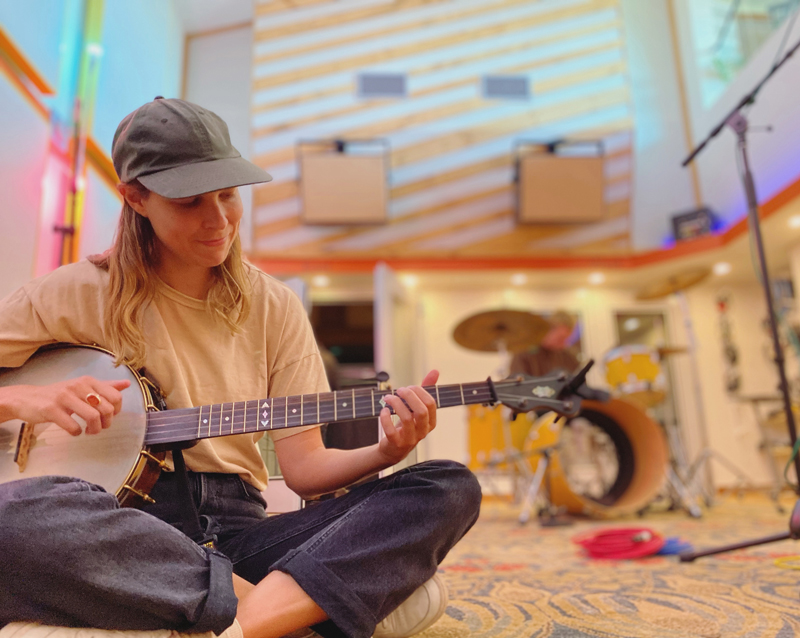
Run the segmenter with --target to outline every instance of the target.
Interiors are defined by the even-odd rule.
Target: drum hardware
[[[661,359],[670,355],[687,353],[689,349],[685,346],[660,346],[655,349]]]
[[[514,471],[519,480],[515,501],[521,503],[519,522],[523,524],[529,521],[537,503],[541,503],[538,519],[543,526],[568,523],[564,515],[579,515],[605,519],[639,513],[657,496],[669,474],[669,447],[662,427],[647,415],[641,407],[624,399],[611,399],[607,401],[583,401],[581,411],[569,420],[557,419],[551,412],[537,418],[534,413],[519,414],[512,423],[507,419],[502,424],[506,431],[511,433],[515,447],[485,463],[479,458],[471,467],[480,474],[482,468],[495,468],[508,462],[508,472]],[[481,420],[471,419],[470,428],[485,438],[488,427],[500,430],[501,414],[499,407],[477,415]],[[579,426],[583,426],[584,438],[600,441],[581,451]],[[521,428],[527,428],[527,434],[522,441]],[[589,470],[588,475],[579,473],[580,469]]]
[[[645,409],[661,404],[666,398],[665,386],[666,382],[665,377],[661,369],[659,352],[647,346],[638,344],[621,346],[610,351],[602,358],[606,372],[606,380],[616,394],[639,404]]]
[[[527,483],[518,521],[522,526],[529,521],[532,510],[539,500],[541,494],[543,497],[543,504],[538,508],[537,519],[541,527],[560,527],[574,524],[574,518],[565,504],[556,502],[553,497],[554,489],[553,468],[558,466],[559,459],[560,437],[567,419],[550,412],[539,417],[533,425],[526,439],[522,455],[529,460],[533,455],[538,456],[535,472],[530,477]],[[556,437],[555,442],[542,445],[542,431]]]
[[[661,282],[642,288],[636,295],[637,300],[654,300],[672,295],[678,303],[682,316],[688,343],[685,351],[689,356],[696,409],[696,415],[701,442],[701,449],[694,461],[687,466],[685,448],[674,414],[667,427],[671,430],[669,439],[673,448],[673,466],[670,471],[669,481],[677,496],[679,501],[691,515],[696,517],[700,515],[696,500],[701,499],[709,507],[713,502],[713,483],[709,460],[715,459],[735,475],[741,484],[753,485],[748,476],[729,460],[710,446],[704,408],[703,398],[697,359],[695,334],[687,300],[684,291],[706,279],[710,274],[710,268],[698,268],[671,276]],[[671,354],[679,353],[665,347],[664,352]],[[704,470],[702,476],[698,474],[701,468]]]
[[[501,363],[496,373],[496,378],[504,378],[508,376],[512,354],[523,352],[539,344],[551,328],[551,324],[544,317],[525,311],[506,309],[497,309],[477,313],[461,321],[453,331],[453,338],[461,347],[480,352],[496,352],[500,355]],[[494,411],[473,406],[470,421],[482,421],[480,428],[490,432],[490,460],[478,459],[480,465],[491,470],[499,470],[513,481],[515,498],[522,498],[531,479],[529,464],[526,457],[520,454],[513,444],[514,438],[511,428],[511,420],[503,414],[503,408],[497,407]],[[494,483],[494,474],[483,474],[490,482]],[[499,443],[499,450],[494,446]],[[499,432],[499,437],[494,435]]]
[[[538,518],[541,526],[567,525],[572,523],[571,519],[562,516],[562,508],[556,507],[551,498],[552,490],[549,469],[553,452],[558,449],[559,439],[565,420],[552,412],[547,412],[535,420],[528,433],[522,452],[515,452],[511,456],[517,463],[522,462],[519,466],[523,475],[523,495],[520,513],[518,517],[519,524],[526,524],[530,519],[531,513],[538,500],[540,493],[544,495],[545,505],[540,509]],[[532,456],[538,456],[535,472],[530,473],[530,464]],[[518,415],[518,418],[527,418],[527,415]]]
[[[671,456],[671,462],[667,469],[667,483],[671,491],[670,497],[673,504],[679,503],[692,517],[701,517],[701,511],[683,475],[688,474],[688,465],[685,458],[684,450],[671,408],[671,403],[666,401],[666,376],[662,371],[660,363],[663,356],[686,352],[688,348],[676,346],[663,346],[652,350],[648,345],[632,344],[616,348],[608,352],[603,359],[606,370],[606,380],[618,396],[636,403],[646,410],[662,404],[669,409],[670,415],[665,421],[665,428]]]
[[[460,322],[453,331],[453,338],[458,344],[468,349],[484,352],[506,351],[511,353],[522,352],[540,343],[552,326],[545,318],[526,311],[500,309],[475,314]]]
[[[662,427],[647,415],[640,406],[624,399],[613,398],[605,402],[583,401],[580,414],[566,420],[558,448],[552,456],[550,468],[550,498],[555,505],[564,506],[569,513],[586,515],[598,518],[612,518],[639,513],[660,493],[666,477],[669,460],[669,449]],[[599,479],[600,492],[592,492],[586,488],[592,483],[577,485],[575,471],[582,458],[575,439],[576,429],[580,424],[594,442],[592,449],[583,453],[584,460],[588,458],[596,465],[595,471],[606,474],[593,477]]]
[[[661,299],[673,294],[677,294],[703,281],[711,274],[711,270],[707,268],[696,268],[672,275],[661,281],[646,286],[640,289],[636,294],[636,299],[640,301],[648,301]]]

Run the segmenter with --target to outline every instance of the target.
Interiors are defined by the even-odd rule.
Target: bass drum
[[[569,420],[563,429],[557,449],[551,454],[550,465],[544,480],[553,505],[564,508],[570,513],[602,518],[612,518],[636,513],[648,505],[659,493],[666,477],[669,460],[668,444],[661,426],[646,415],[640,407],[623,399],[612,399],[607,402],[584,401],[579,415]],[[524,443],[525,452],[530,452],[532,466],[538,462],[538,455],[534,455],[536,436]]]

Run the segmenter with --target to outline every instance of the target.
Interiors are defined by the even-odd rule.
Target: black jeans
[[[345,495],[316,503],[297,511],[268,517],[260,493],[235,475],[189,473],[190,488],[204,527],[218,536],[218,549],[232,560],[234,572],[254,584],[276,569],[291,575],[305,591],[327,614],[330,620],[314,628],[326,638],[345,635],[354,638],[369,638],[377,624],[434,574],[447,553],[477,520],[482,495],[476,477],[463,465],[449,461],[431,461],[411,466],[384,478],[355,487]],[[176,503],[179,496],[174,476],[165,474],[151,493],[157,502],[145,510],[178,527],[183,523]]]
[[[233,591],[230,560],[219,552],[206,550],[169,525],[141,511],[119,507],[116,497],[97,486],[71,477],[47,476],[14,481],[0,485],[0,536],[4,546],[0,558],[0,626],[18,620],[53,625],[125,630],[175,629],[181,631],[222,633],[233,621],[238,603]]]

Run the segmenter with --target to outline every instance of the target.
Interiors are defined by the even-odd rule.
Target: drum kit
[[[601,518],[611,518],[641,511],[658,495],[666,475],[669,458],[668,445],[661,427],[646,413],[646,405],[664,398],[659,369],[653,370],[650,353],[645,360],[634,353],[633,359],[620,349],[609,361],[613,374],[621,375],[617,396],[606,402],[584,401],[580,413],[571,419],[556,418],[553,413],[509,414],[504,407],[471,406],[469,415],[470,435],[470,467],[476,471],[485,470],[487,478],[504,472],[516,477],[514,490],[522,505],[519,521],[525,524],[541,495],[546,505],[539,511],[541,524],[556,524],[557,513],[581,514]],[[546,318],[529,312],[499,309],[476,314],[459,323],[453,334],[455,341],[465,348],[483,352],[492,351],[511,354],[525,351],[539,344],[551,327]]]
[[[715,453],[706,445],[705,428],[701,421],[704,449],[697,461],[689,467],[675,418],[659,423],[651,417],[654,408],[668,404],[669,390],[665,364],[670,357],[689,354],[695,367],[692,328],[682,290],[701,282],[709,273],[695,269],[642,289],[635,297],[642,301],[677,295],[683,307],[689,346],[624,345],[611,350],[602,358],[606,381],[613,393],[609,402],[583,401],[581,412],[571,420],[556,419],[554,414],[511,414],[503,407],[472,406],[470,412],[470,467],[491,477],[504,472],[515,478],[513,492],[522,505],[519,522],[526,523],[536,502],[545,502],[538,512],[543,525],[554,519],[555,512],[610,518],[644,511],[667,488],[672,505],[685,509],[693,518],[702,515],[698,502],[703,498],[710,504],[709,496],[698,487],[697,470]],[[498,309],[476,314],[459,323],[452,334],[455,341],[465,348],[483,352],[494,351],[508,356],[537,347],[551,327],[546,317],[519,310]]]

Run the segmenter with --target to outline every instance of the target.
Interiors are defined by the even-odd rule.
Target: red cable
[[[647,528],[613,528],[578,536],[572,540],[583,547],[590,557],[610,559],[632,559],[656,554],[664,545],[665,539],[654,531]]]

